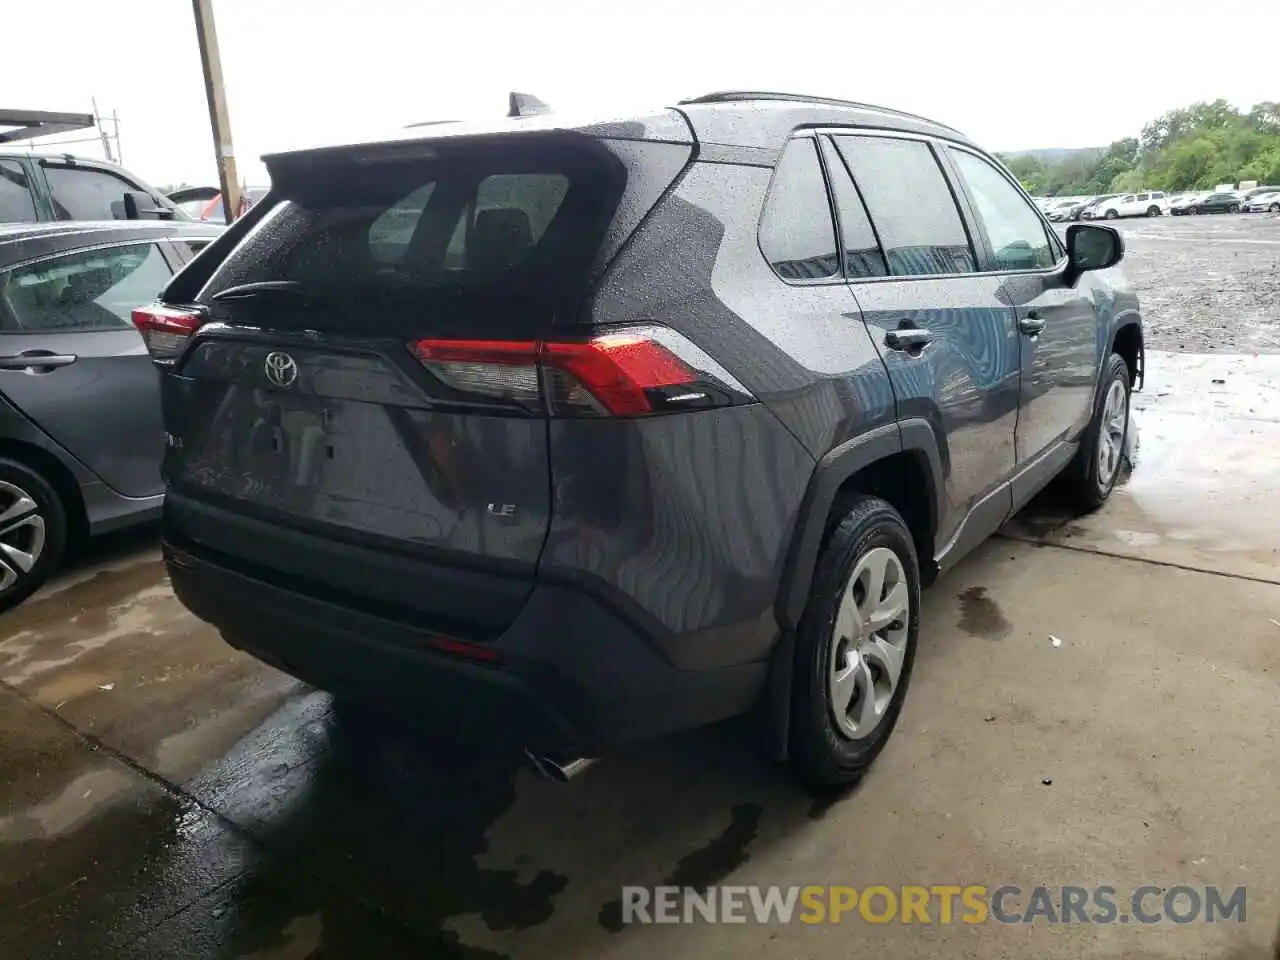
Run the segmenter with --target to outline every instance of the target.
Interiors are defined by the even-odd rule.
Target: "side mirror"
[[[1068,228],[1066,235],[1068,256],[1067,281],[1073,285],[1083,272],[1106,269],[1115,265],[1123,259],[1125,250],[1122,236],[1113,228],[1089,224],[1075,224]]]
[[[124,219],[133,220],[149,219],[162,220],[169,220],[174,218],[173,211],[157,204],[154,198],[145,192],[126,191],[123,196]]]

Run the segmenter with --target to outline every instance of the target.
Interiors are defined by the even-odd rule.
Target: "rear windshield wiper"
[[[273,280],[252,282],[231,286],[213,295],[212,301],[230,301],[264,297],[275,297],[309,301],[317,298],[317,292],[304,286],[301,282],[293,280]]]

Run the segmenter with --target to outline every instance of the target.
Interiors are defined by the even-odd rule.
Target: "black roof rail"
[[[732,103],[767,100],[871,110],[927,123],[963,136],[957,129],[923,116],[883,106],[835,98],[780,92],[758,91],[719,91],[679,101],[677,105]]]

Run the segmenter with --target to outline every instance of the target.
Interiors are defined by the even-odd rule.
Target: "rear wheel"
[[[0,612],[8,610],[20,603],[43,584],[58,567],[65,549],[67,528],[66,511],[55,489],[38,473],[19,462],[0,458]]]
[[[1238,203],[1229,205],[1227,209],[1229,213],[1236,213],[1240,212],[1240,206]]]
[[[1273,213],[1280,213],[1280,202],[1276,202],[1269,205],[1268,210]]]
[[[1153,205],[1148,208],[1147,213],[1147,217],[1157,217],[1161,215],[1161,211],[1159,207],[1155,205]]]
[[[793,763],[800,778],[815,789],[851,784],[861,778],[887,742],[900,714],[912,671],[919,628],[920,579],[912,536],[898,512],[882,499],[859,495],[844,504],[844,514],[830,534],[817,566],[810,600],[798,630],[791,730]]]
[[[1109,498],[1119,477],[1129,425],[1129,405],[1131,388],[1128,368],[1123,358],[1113,352],[1104,366],[1093,417],[1083,435],[1076,455],[1061,476],[1062,485],[1075,506],[1084,511],[1096,510]]]

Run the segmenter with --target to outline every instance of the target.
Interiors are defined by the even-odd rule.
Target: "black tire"
[[[1280,203],[1271,203],[1268,208],[1269,212],[1274,213],[1280,213]]]
[[[831,530],[817,564],[809,600],[798,630],[790,731],[791,760],[798,777],[813,790],[825,790],[854,783],[861,778],[884,747],[898,719],[909,685],[919,632],[920,584],[917,555],[911,535],[900,514],[888,503],[876,497],[857,495],[841,503],[842,516]],[[898,682],[889,702],[869,734],[854,740],[837,728],[828,680],[831,663],[836,654],[835,622],[846,583],[860,561],[878,547],[886,547],[895,554],[904,575],[908,604],[902,662]]]
[[[1147,213],[1147,217],[1157,217],[1161,215],[1161,210],[1157,205],[1153,205],[1148,208]]]
[[[59,567],[66,548],[67,534],[67,515],[65,506],[57,492],[43,476],[20,462],[0,457],[0,512],[8,509],[16,498],[15,491],[19,491],[35,503],[35,510],[26,515],[42,521],[42,546],[37,560],[29,570],[23,571],[4,552],[0,552],[0,584],[9,576],[5,571],[12,571],[15,581],[0,591],[0,613],[18,605],[48,580]],[[0,533],[0,543],[29,552],[36,532],[35,523],[31,522],[19,528],[11,528],[8,534]]]
[[[1232,204],[1227,207],[1229,213],[1240,213],[1240,204]]]
[[[1110,496],[1122,471],[1122,466],[1117,466],[1107,481],[1103,483],[1099,458],[1099,435],[1102,429],[1105,401],[1113,383],[1119,381],[1123,385],[1126,416],[1123,431],[1119,441],[1122,452],[1130,427],[1131,384],[1128,367],[1123,358],[1113,352],[1104,365],[1096,396],[1093,415],[1083,435],[1076,455],[1064,470],[1060,478],[1062,489],[1074,506],[1082,512],[1090,512],[1102,506]]]
[[[1117,211],[1113,209],[1106,211],[1104,219],[1111,220],[1116,219],[1119,215]]]

